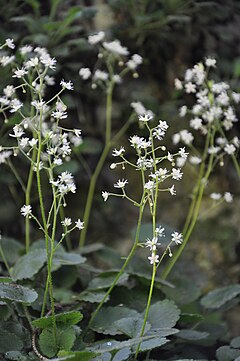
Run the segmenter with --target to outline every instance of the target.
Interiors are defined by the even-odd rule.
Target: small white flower
[[[96,80],[106,81],[108,78],[108,73],[105,72],[98,69],[97,69],[94,74],[93,78]]]
[[[27,72],[25,68],[20,68],[22,69],[16,68],[18,69],[14,71],[14,75],[11,77],[22,78],[26,73],[27,75]]]
[[[219,193],[214,192],[210,194],[210,198],[216,201],[221,199],[222,195]]]
[[[150,262],[150,264],[160,263],[159,262],[159,255],[155,255],[153,252],[152,255],[148,257],[148,258]]]
[[[11,151],[3,151],[1,152],[0,153],[0,164],[2,164],[6,162],[6,159],[8,159],[12,153]]]
[[[55,58],[51,58],[49,54],[45,53],[43,53],[40,58],[41,63],[53,70],[57,69],[56,68],[56,62],[57,62]]]
[[[84,227],[84,222],[79,219],[74,223],[76,224],[76,228],[79,228],[77,229],[82,230]]]
[[[9,38],[5,40],[5,44],[11,49],[14,49],[15,47],[14,40]]]
[[[22,103],[17,99],[16,98],[12,100],[11,103],[11,108],[10,112],[13,113],[18,111],[23,105],[23,103]]]
[[[111,42],[103,42],[103,47],[108,51],[113,53],[117,55],[120,55],[125,56],[129,54],[129,52],[127,48],[122,46],[119,40],[115,40]]]
[[[169,162],[173,162],[174,160],[173,156],[169,151],[167,157],[167,158]]]
[[[177,77],[174,81],[175,88],[178,90],[182,90],[183,88],[182,82],[181,82]]]
[[[201,163],[202,161],[202,159],[196,156],[191,156],[189,159],[190,163],[194,165],[197,165]]]
[[[75,129],[73,130],[75,135],[78,137],[80,137],[82,132],[80,129]]]
[[[91,75],[91,72],[89,68],[82,68],[79,70],[79,74],[80,76],[83,80],[87,80]]]
[[[183,105],[185,106],[183,106],[179,109],[179,113],[180,117],[184,117],[187,113],[187,106]]]
[[[104,39],[105,35],[106,34],[102,31],[101,31],[96,34],[88,36],[88,41],[90,45],[94,45],[98,43]]]
[[[186,93],[195,93],[196,91],[196,85],[191,82],[189,82],[185,84],[185,89]]]
[[[32,147],[33,147],[38,143],[38,139],[33,138],[29,141],[29,145]]]
[[[0,58],[0,62],[3,67],[4,67],[10,64],[15,60],[15,56],[14,55],[12,56],[3,56]]]
[[[11,85],[7,85],[3,90],[4,93],[7,98],[10,98],[15,92],[15,90],[13,86]]]
[[[20,50],[21,55],[25,55],[33,51],[33,47],[30,45],[25,45],[21,47],[20,46],[19,52]]]
[[[112,154],[114,157],[121,156],[125,151],[124,147],[121,147],[119,150],[115,149],[114,149]]]
[[[231,193],[229,192],[225,192],[224,195],[224,199],[227,203],[231,203],[233,201],[233,197]]]
[[[206,66],[209,67],[216,67],[216,59],[212,58],[206,58],[205,61]]]
[[[57,166],[62,165],[62,163],[63,163],[61,158],[55,158],[53,162],[55,166],[56,165]]]
[[[61,85],[63,89],[71,90],[75,90],[74,89],[72,81],[70,81],[66,82],[63,78],[60,83],[60,85]]]
[[[174,241],[176,245],[181,244],[183,242],[182,235],[182,234],[177,232],[173,232],[171,235],[173,243]]]
[[[187,159],[189,152],[188,154],[185,150],[185,147],[183,147],[179,149],[179,153],[180,157],[184,159],[185,161]]]
[[[114,183],[114,187],[117,188],[124,188],[125,186],[128,182],[128,180],[123,180],[125,179],[120,180],[120,178],[115,185]]]
[[[104,191],[103,190],[102,195],[104,202],[106,202],[110,194],[109,193],[109,192]]]
[[[25,148],[28,144],[29,138],[25,137],[24,137],[20,139],[19,145],[21,148]]]
[[[156,237],[152,238],[150,241],[150,239],[146,239],[148,240],[145,242],[145,247],[147,248],[149,247],[151,251],[155,251],[158,245],[161,245],[161,243],[158,243],[158,238]]]
[[[151,114],[146,113],[143,115],[139,115],[139,121],[146,122],[150,121],[153,117],[154,116],[149,115]]]
[[[150,191],[154,189],[155,187],[155,182],[153,181],[149,181],[145,183],[144,188],[145,189]]]
[[[9,136],[17,138],[21,137],[24,133],[24,132],[20,126],[18,125],[17,125],[13,127],[13,130],[14,134],[9,134]]]
[[[227,154],[231,155],[234,154],[234,153],[236,150],[235,146],[232,144],[226,144],[225,148],[224,146],[224,150]]]
[[[65,227],[67,227],[71,225],[72,223],[72,222],[71,218],[65,217],[65,219],[60,223]]]
[[[169,188],[169,190],[170,194],[174,196],[175,195],[176,195],[175,187],[173,184],[171,188]]]
[[[165,232],[165,228],[164,228],[160,226],[156,228],[155,231],[155,235],[158,237],[165,237],[164,230]]]
[[[23,208],[22,206],[20,211],[23,216],[26,217],[30,215],[31,215],[32,209],[31,205],[24,205]]]
[[[178,180],[182,179],[182,177],[183,173],[181,173],[181,169],[179,167],[178,169],[174,168],[172,170],[172,179]]]

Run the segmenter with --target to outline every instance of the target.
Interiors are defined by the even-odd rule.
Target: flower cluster
[[[93,70],[87,67],[82,67],[79,71],[79,75],[83,80],[92,79],[92,88],[94,89],[98,86],[105,88],[110,83],[114,84],[118,84],[122,82],[122,79],[125,74],[130,71],[133,73],[133,77],[138,77],[136,70],[143,61],[141,55],[135,54],[129,57],[129,51],[126,47],[122,46],[119,40],[110,41],[106,41],[106,35],[102,30],[98,33],[93,35],[88,36],[88,42],[90,46],[96,46],[98,50],[98,60],[99,60]]]
[[[232,129],[233,125],[238,121],[236,114],[235,105],[240,102],[240,94],[232,91],[229,85],[225,82],[217,82],[209,78],[210,69],[216,67],[216,60],[212,58],[207,58],[204,62],[196,64],[192,69],[188,69],[185,73],[184,80],[175,79],[175,85],[176,89],[185,91],[186,93],[194,96],[195,102],[193,106],[189,108],[185,105],[181,107],[179,113],[181,117],[189,116],[189,125],[193,132],[185,129],[173,135],[173,143],[177,144],[181,142],[190,147],[195,139],[193,133],[198,132],[205,136],[212,130],[214,133],[214,143],[209,146],[208,153],[215,154],[220,160],[225,155],[233,155],[240,146],[240,140],[235,136],[229,141],[225,133]],[[199,154],[194,154],[193,158],[189,158],[193,164],[200,164],[202,160]]]
[[[151,255],[148,258],[150,264],[155,264],[159,263],[159,256],[157,253],[157,246],[161,246],[161,243],[159,242],[159,238],[164,237],[165,237],[164,231],[166,230],[162,227],[160,226],[155,229],[155,234],[153,238],[151,239],[147,239],[145,243],[145,247],[150,249],[149,250],[151,251]],[[169,256],[170,257],[172,257],[171,246],[173,243],[177,245],[180,245],[183,241],[182,234],[177,232],[173,232],[171,235],[171,240],[168,245],[166,249],[167,252],[168,250]]]
[[[233,196],[230,192],[226,192],[222,195],[221,193],[217,193],[215,192],[210,194],[210,198],[215,201],[224,201],[228,203],[231,203],[233,200]]]

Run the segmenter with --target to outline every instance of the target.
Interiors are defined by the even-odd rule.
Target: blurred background
[[[82,215],[89,179],[89,175],[96,165],[104,140],[105,95],[99,90],[93,90],[80,79],[78,72],[81,67],[94,67],[96,53],[87,41],[87,36],[103,29],[110,39],[119,39],[123,45],[128,47],[131,53],[138,53],[145,59],[139,70],[139,79],[134,79],[129,75],[115,91],[113,109],[114,128],[118,128],[131,112],[130,105],[131,101],[140,101],[162,119],[167,120],[170,126],[165,144],[172,149],[171,135],[187,125],[178,115],[178,108],[186,101],[174,89],[174,78],[182,77],[186,69],[208,56],[216,57],[218,65],[216,77],[231,83],[235,91],[240,91],[240,0],[216,0],[212,1],[194,0],[83,0],[24,0],[0,0],[0,43],[7,38],[13,38],[18,46],[33,44],[46,47],[58,63],[55,75],[57,85],[62,78],[73,81],[75,90],[63,98],[69,109],[68,123],[70,127],[82,128],[83,143],[75,149],[74,157],[65,168],[74,174],[78,189],[77,196],[68,199],[67,215],[76,218]],[[207,193],[232,191],[236,199],[230,206],[224,204],[199,222],[193,236],[194,240],[185,255],[185,262],[193,257],[202,271],[210,276],[211,283],[226,284],[230,281],[237,282],[239,277],[240,245],[239,215],[240,199],[239,181],[230,160],[224,167],[218,167],[207,189]],[[98,241],[117,246],[122,254],[129,248],[129,242],[136,220],[136,210],[120,199],[110,198],[106,204],[102,201],[101,190],[111,191],[116,180],[127,176],[121,170],[109,171],[109,165],[113,161],[110,153],[109,158],[100,176],[96,191],[88,236],[88,242]],[[0,196],[0,229],[4,235],[24,240],[24,219],[18,216],[20,208],[25,202],[14,177],[7,166],[2,164],[0,170],[1,191]],[[177,184],[177,197],[163,196],[159,214],[159,223],[181,230],[188,204],[195,177],[191,171],[185,168],[183,182]],[[129,192],[138,197],[140,188],[136,174],[132,172],[129,184]],[[138,124],[134,123],[118,144],[127,146],[127,139],[138,132]],[[1,89],[8,84],[10,74],[4,68],[0,68]],[[20,164],[16,159],[15,164],[23,178],[27,176],[28,164]],[[32,241],[39,237],[38,230],[32,228]],[[239,123],[233,129],[234,135],[240,136]],[[209,196],[203,201],[203,209],[209,207]],[[56,94],[57,88],[52,87],[50,91]],[[48,190],[46,183],[45,189],[46,199]]]

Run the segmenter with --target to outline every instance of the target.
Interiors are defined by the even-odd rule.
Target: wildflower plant
[[[94,171],[91,176],[89,187],[83,218],[85,226],[84,230],[81,233],[79,243],[80,247],[84,246],[88,228],[89,217],[91,212],[92,203],[97,180],[106,159],[111,148],[124,133],[127,129],[134,118],[134,114],[131,114],[129,118],[117,132],[113,136],[112,131],[112,105],[113,93],[116,86],[122,83],[125,75],[130,72],[131,72],[134,78],[138,77],[137,69],[142,62],[143,61],[141,56],[137,54],[130,56],[130,52],[126,47],[122,46],[119,40],[107,41],[105,32],[101,31],[96,34],[90,35],[88,38],[88,42],[91,47],[95,47],[97,54],[97,61],[93,69],[86,67],[84,67],[79,70],[79,74],[83,81],[91,81],[91,85],[92,89],[100,88],[106,95],[105,135],[105,143]]]
[[[167,192],[172,196],[176,195],[174,182],[181,180],[183,174],[181,168],[175,167],[175,159],[180,156],[185,162],[188,155],[183,146],[174,155],[167,151],[166,146],[162,145],[162,141],[168,128],[167,122],[160,120],[155,126],[153,116],[147,113],[139,116],[139,122],[146,130],[148,134],[146,138],[135,135],[129,138],[130,145],[134,150],[136,154],[135,162],[129,160],[125,155],[125,150],[123,146],[118,149],[114,149],[112,153],[113,157],[120,158],[118,162],[112,163],[111,168],[121,167],[124,171],[127,167],[131,167],[139,173],[140,182],[142,185],[142,193],[141,198],[137,200],[132,198],[128,193],[127,189],[128,185],[128,180],[123,178],[118,180],[113,186],[119,193],[102,191],[103,200],[107,201],[109,197],[120,197],[127,200],[139,209],[137,228],[134,243],[120,271],[117,275],[111,286],[106,293],[102,301],[92,315],[89,324],[90,327],[108,296],[112,291],[139,246],[149,249],[150,254],[147,258],[152,266],[152,277],[144,319],[140,335],[141,338],[144,334],[149,310],[151,302],[155,279],[157,270],[167,253],[172,258],[171,246],[176,245],[180,245],[183,241],[181,233],[173,232],[164,251],[160,252],[161,238],[165,236],[163,227],[158,224],[158,219],[157,208],[161,192]],[[139,243],[139,235],[143,217],[146,206],[150,210],[152,227],[152,238],[146,240],[145,244]],[[140,349],[140,343],[136,350],[136,358]]]
[[[237,136],[231,136],[231,131],[234,125],[237,121],[236,108],[240,101],[240,94],[232,90],[227,82],[217,82],[210,78],[211,71],[216,67],[216,59],[212,58],[206,58],[204,63],[198,63],[192,69],[187,69],[183,80],[175,79],[175,85],[176,89],[194,97],[195,102],[192,107],[182,106],[179,111],[180,117],[188,117],[190,130],[184,129],[179,132],[174,134],[172,138],[174,145],[183,144],[188,150],[190,154],[188,159],[189,163],[198,168],[198,177],[192,193],[192,199],[183,230],[183,235],[184,241],[172,259],[163,271],[162,278],[165,279],[180,256],[186,245],[191,235],[199,216],[200,207],[204,191],[208,183],[209,178],[217,165],[224,166],[224,158],[230,156],[232,160],[239,178],[240,176],[240,169],[237,157],[240,145],[240,141]],[[193,141],[201,135],[204,140],[203,152],[199,151]],[[232,193],[226,192],[224,197],[219,196],[227,202],[232,202]],[[184,166],[185,162],[181,159],[177,159],[177,164]]]
[[[56,241],[57,233],[56,234],[61,208],[67,206],[66,197],[68,193],[76,193],[76,186],[72,174],[65,171],[56,176],[55,169],[69,159],[72,151],[71,146],[81,140],[81,129],[68,129],[62,124],[67,117],[67,107],[63,102],[60,97],[64,91],[73,90],[73,85],[71,81],[62,80],[59,85],[60,91],[50,99],[45,98],[47,86],[54,84],[54,78],[48,74],[56,69],[56,60],[50,56],[46,49],[38,47],[26,46],[20,48],[20,63],[15,55],[10,55],[14,83],[3,88],[3,94],[0,99],[1,106],[0,111],[4,118],[5,126],[10,128],[9,135],[12,140],[12,146],[1,146],[1,162],[8,163],[14,171],[25,193],[25,204],[19,209],[26,222],[26,252],[28,252],[30,243],[29,220],[33,220],[44,234],[47,257],[47,278],[41,313],[44,317],[48,293],[51,301],[51,311],[53,319],[54,335],[54,342],[56,342],[55,306],[54,302],[52,280],[52,266],[54,254],[69,233],[76,229],[80,230],[84,229],[84,224],[79,218],[73,225],[71,218],[66,217],[61,221],[62,229],[61,237]],[[29,171],[27,184],[22,180],[10,160],[13,155],[25,158],[29,163]],[[40,220],[36,215],[31,204],[31,195],[32,185],[35,178],[36,179],[41,216]],[[51,192],[50,206],[46,208],[45,197],[42,188],[42,179],[46,174]],[[11,112],[19,115],[18,122],[11,129],[8,125],[8,117]],[[30,108],[22,102],[23,97],[27,98],[31,96]],[[6,42],[2,47],[7,46],[14,50],[13,40]],[[21,100],[17,93],[22,90]],[[5,62],[4,66],[10,66],[10,64]]]

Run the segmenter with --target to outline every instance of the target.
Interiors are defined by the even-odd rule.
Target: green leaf
[[[205,318],[201,315],[199,314],[181,313],[180,321],[186,323],[195,323],[200,321],[204,319]]]
[[[118,330],[116,324],[115,326],[115,322],[123,318],[130,317],[139,317],[139,313],[137,311],[123,307],[119,306],[115,306],[117,307],[106,307],[101,309],[94,320],[90,328],[99,333],[114,335],[121,334],[122,332]]]
[[[16,302],[27,303],[31,303],[33,302],[37,299],[38,295],[35,291],[25,287],[16,284],[4,283],[0,283],[0,299],[13,301]]]
[[[108,288],[111,286],[116,277],[118,273],[119,272],[105,272],[100,275],[92,280],[90,282],[88,285],[88,289],[91,290],[96,290]],[[127,273],[123,273],[120,277],[117,283],[117,285],[120,285],[127,281],[129,276]]]
[[[13,333],[8,331],[8,330],[1,329],[0,332],[0,353],[4,353],[8,351],[20,351],[23,347],[24,345],[22,341],[18,336]]]
[[[231,344],[230,342],[231,347],[236,348],[240,348],[240,336],[238,337],[234,337],[236,338],[232,339]]]
[[[69,253],[61,251],[59,253],[58,251],[54,254],[53,261],[53,269],[55,270],[64,265],[78,265],[84,263],[86,260],[86,258],[81,256],[81,255],[73,253]]]
[[[94,303],[100,303],[104,297],[105,296],[105,292],[97,291],[87,291],[87,290],[80,293],[80,294],[77,298],[77,299],[85,302]],[[109,299],[109,296],[108,296],[105,301],[106,303]]]
[[[72,325],[74,325],[81,321],[83,317],[82,313],[78,311],[71,311],[69,312],[65,312],[60,314],[56,314],[55,317],[57,327],[66,328]],[[53,323],[53,316],[49,316],[47,317],[43,317],[32,321],[33,326],[44,329],[44,328],[48,328],[52,327]]]
[[[171,283],[175,285],[174,289],[163,285],[161,289],[167,297],[175,302],[180,305],[188,304],[194,301],[199,298],[201,294],[201,290],[199,286],[195,283],[191,282],[193,281],[188,278],[184,277],[176,277],[173,279],[171,279]]]
[[[180,317],[180,311],[178,307],[174,304],[174,302],[167,300],[163,300],[165,301],[160,301],[151,306],[150,307],[149,311],[148,320],[152,326],[152,327],[156,329],[159,328],[171,328],[175,326]]]
[[[201,299],[201,305],[205,307],[206,308],[213,309],[217,309],[219,308],[240,294],[240,285],[236,284],[235,285],[231,285],[214,290],[210,292],[205,296]]]
[[[210,333],[204,332],[188,329],[181,329],[176,336],[182,339],[188,340],[190,341],[194,341],[204,339],[208,337]]]
[[[54,338],[53,329],[44,329],[41,333],[39,337],[39,343],[41,350],[43,354],[49,357],[52,357],[56,355],[58,351],[62,349],[68,351],[72,348],[76,338],[75,330],[71,327],[70,328],[58,329],[57,328],[56,340],[57,338],[56,345],[54,343]]]
[[[112,359],[112,361],[123,361],[128,359],[131,353],[131,349],[129,347],[127,348],[123,348],[123,349],[118,351],[114,356]]]
[[[7,360],[20,361],[29,361],[27,357],[28,356],[26,356],[19,351],[9,351],[5,353],[5,356]]]
[[[240,350],[234,349],[229,346],[223,346],[219,348],[218,348],[216,352],[216,356],[218,361],[232,361],[236,360],[236,358],[240,356]]]
[[[65,351],[59,351],[58,356],[62,358],[59,360],[63,360],[80,361],[89,361],[93,360],[93,357],[97,356],[97,353],[88,351],[79,351],[71,352],[67,351],[63,350]]]
[[[43,266],[47,260],[46,251],[42,249],[37,249],[39,250],[34,250],[21,257],[16,263],[12,271],[12,277],[14,281],[19,280],[32,278]]]
[[[1,245],[3,250],[3,252],[9,264],[15,264],[15,263],[19,257],[19,256],[21,252],[24,248],[22,244],[21,244],[16,240],[12,238],[2,237],[1,241]],[[2,260],[1,256],[0,255],[0,260]]]
[[[142,342],[140,346],[140,351],[144,352],[145,351],[151,350],[155,348],[159,347],[169,342],[170,341],[165,338],[161,338],[157,337],[158,338],[153,338]]]
[[[138,317],[130,317],[128,318],[122,318],[122,319],[115,322],[115,325],[120,332],[132,338],[139,336],[141,332],[143,324],[143,319]],[[150,330],[151,326],[147,321],[145,329],[145,333]]]

